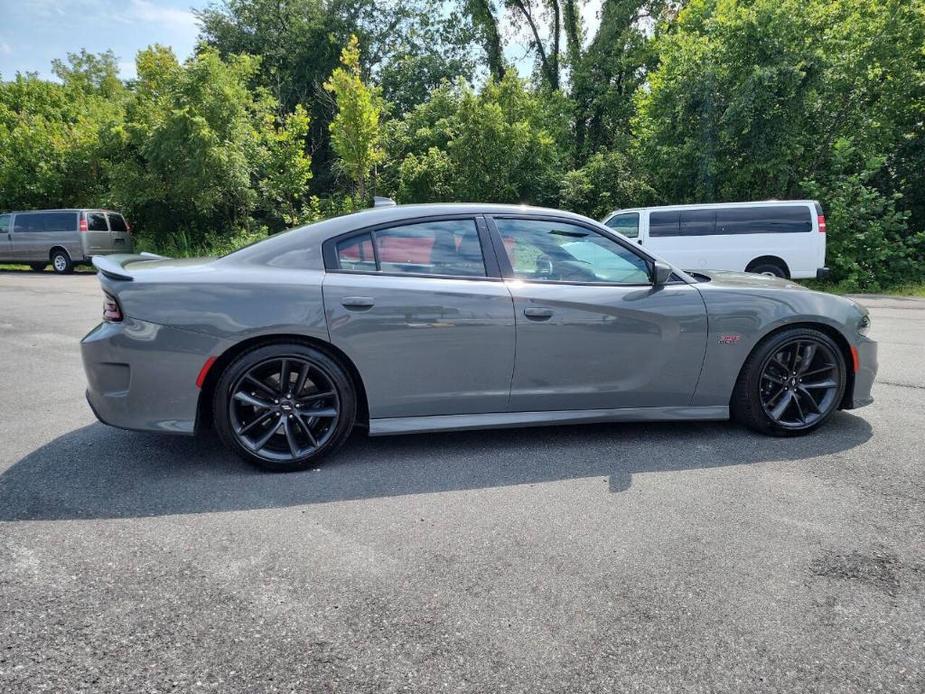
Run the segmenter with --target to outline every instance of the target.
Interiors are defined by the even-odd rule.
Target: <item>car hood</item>
[[[712,285],[732,288],[769,289],[788,289],[810,291],[805,287],[791,280],[752,273],[725,271],[700,270],[686,272],[691,276],[702,281],[706,278]]]

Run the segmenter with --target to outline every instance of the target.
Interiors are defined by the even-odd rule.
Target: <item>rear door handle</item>
[[[552,309],[546,308],[524,308],[524,314],[527,318],[540,321],[549,319],[553,314]]]
[[[362,296],[353,296],[351,297],[344,297],[341,302],[343,306],[349,310],[361,311],[371,309],[375,303],[374,298]]]

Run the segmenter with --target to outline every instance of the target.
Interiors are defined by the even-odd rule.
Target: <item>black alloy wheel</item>
[[[287,471],[308,468],[315,459],[339,446],[352,428],[355,415],[355,400],[349,379],[337,363],[321,352],[305,346],[271,345],[242,355],[222,376],[216,395],[216,425],[222,438],[243,457],[267,469]]]
[[[812,426],[832,409],[839,391],[838,364],[833,351],[825,343],[811,339],[796,339],[783,345],[766,359],[762,370],[760,396],[763,408],[768,417],[778,426],[798,429]]]
[[[847,382],[845,360],[839,348],[829,336],[818,330],[807,328],[792,328],[776,334],[757,346],[744,365],[730,403],[732,416],[755,430],[774,435],[795,435],[809,432],[821,426],[838,408],[842,400]]]

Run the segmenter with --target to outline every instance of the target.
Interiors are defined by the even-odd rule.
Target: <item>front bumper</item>
[[[119,323],[101,323],[81,340],[82,359],[88,383],[86,397],[96,417],[104,423],[121,428],[190,434],[194,433],[200,391],[194,383],[204,362],[217,346],[217,339],[205,335],[129,318]]]
[[[853,409],[865,406],[873,403],[872,389],[878,368],[878,347],[876,342],[864,336],[858,336],[858,341],[852,346],[857,355],[857,368],[854,374],[853,387],[846,395],[843,405],[843,409]]]

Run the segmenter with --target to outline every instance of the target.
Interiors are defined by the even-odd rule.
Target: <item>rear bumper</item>
[[[853,409],[865,406],[873,403],[872,389],[878,367],[878,347],[876,342],[865,337],[861,336],[858,342],[853,345],[857,352],[858,367],[854,374],[854,381],[852,391],[847,394],[842,409]]]
[[[820,280],[825,279],[829,276],[831,272],[830,268],[826,267],[816,269],[816,279]]]
[[[96,417],[103,423],[120,428],[190,434],[194,433],[200,391],[194,384],[204,361],[216,346],[216,338],[126,317],[122,323],[101,323],[81,340],[82,359],[88,383],[86,398]]]

